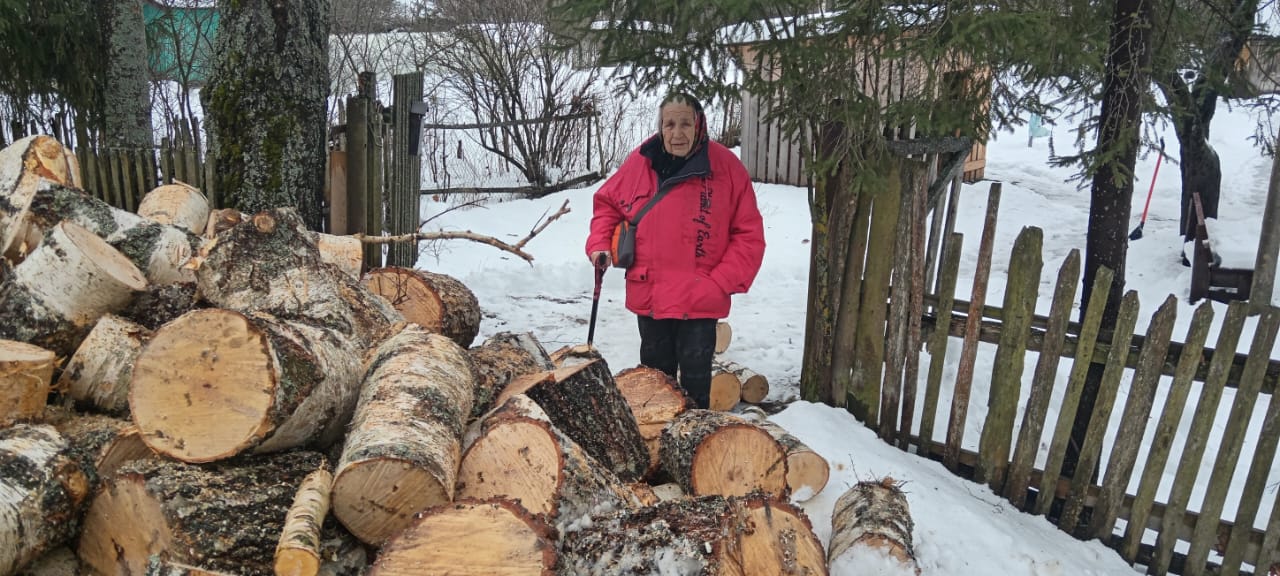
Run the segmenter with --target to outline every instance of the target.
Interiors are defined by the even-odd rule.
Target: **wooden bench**
[[[1193,192],[1192,200],[1196,223],[1190,294],[1190,302],[1195,303],[1205,297],[1222,302],[1249,299],[1254,270],[1250,268],[1228,268],[1215,265],[1199,192]]]

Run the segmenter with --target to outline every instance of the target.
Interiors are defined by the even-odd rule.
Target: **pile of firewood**
[[[80,191],[75,158],[49,137],[32,137],[0,151],[0,440],[0,576],[33,571],[45,559],[69,560],[80,570],[106,574],[648,574],[827,574],[828,559],[805,514],[791,502],[821,492],[827,481],[827,462],[764,417],[689,409],[677,385],[660,371],[639,367],[614,373],[594,348],[566,348],[549,355],[532,334],[499,333],[473,348],[481,313],[472,291],[453,278],[417,270],[383,269],[360,275],[360,240],[310,233],[293,210],[279,208],[252,215],[210,210],[200,191],[180,183],[155,189],[142,203],[144,216],[120,211]],[[845,540],[873,542],[881,531],[846,515]],[[904,549],[911,547],[908,516]]]

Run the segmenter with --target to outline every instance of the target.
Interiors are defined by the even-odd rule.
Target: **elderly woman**
[[[761,264],[765,247],[762,219],[748,172],[734,153],[708,138],[705,115],[699,102],[689,95],[676,93],[664,98],[659,109],[659,132],[640,145],[594,195],[594,211],[585,251],[595,266],[603,268],[612,264],[626,268],[626,307],[638,316],[641,363],[675,377],[698,408],[708,408],[716,321],[729,315],[732,294],[748,292]],[[634,227],[634,249],[618,245],[620,228]]]

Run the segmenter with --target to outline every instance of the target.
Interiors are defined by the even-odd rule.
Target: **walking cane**
[[[595,268],[595,280],[593,298],[589,326],[589,331],[587,339],[587,344],[589,348],[593,343],[602,283],[606,268],[603,253],[597,257],[593,263]]]

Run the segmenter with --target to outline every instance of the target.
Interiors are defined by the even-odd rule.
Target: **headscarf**
[[[692,108],[695,114],[696,124],[694,142],[688,155],[684,157],[674,156],[666,152],[665,146],[661,146],[651,161],[654,169],[662,181],[679,171],[689,159],[700,153],[707,147],[709,139],[707,131],[707,123],[705,113],[699,101],[686,93],[675,92],[664,98],[659,107],[659,121],[658,140],[660,144],[662,136],[661,123],[661,110],[669,104],[683,104]]]

